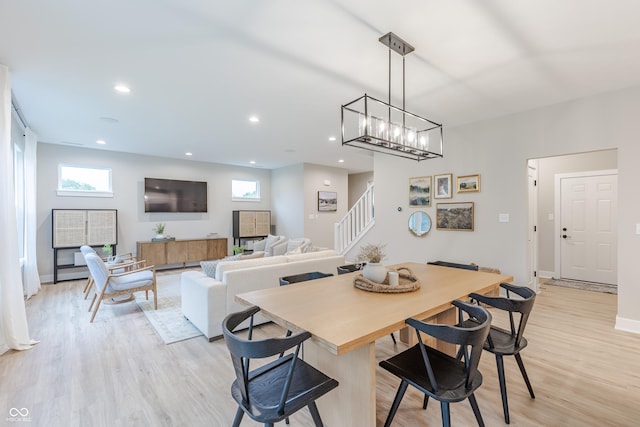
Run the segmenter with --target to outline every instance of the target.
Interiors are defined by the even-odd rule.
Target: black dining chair
[[[494,297],[473,293],[469,295],[474,301],[508,312],[510,328],[509,330],[503,329],[496,326],[491,326],[490,331],[483,349],[495,355],[501,393],[505,423],[510,424],[503,356],[514,356],[532,399],[536,398],[524,366],[520,351],[524,349],[528,343],[523,334],[535,301],[535,292],[530,288],[523,286],[517,286],[501,282],[500,287],[506,290],[507,297]],[[511,299],[511,292],[519,296]],[[469,323],[474,321],[465,321]]]
[[[321,278],[333,276],[334,275],[330,273],[314,272],[307,272],[309,273],[304,273],[282,277],[279,278],[279,282],[280,286],[307,281],[313,280]]]
[[[474,264],[466,264],[456,263],[444,261],[431,261],[426,264],[455,268],[477,271],[479,270],[479,266]]]
[[[361,263],[350,264],[339,266],[337,267],[337,271],[338,275],[351,273],[354,272],[362,270],[366,264],[366,261]],[[395,346],[397,343],[394,333],[392,332],[390,335]]]
[[[469,318],[474,319],[474,323],[465,326],[434,324],[428,323],[411,318],[406,320],[407,325],[415,328],[418,340],[416,345],[390,358],[379,363],[381,367],[401,379],[401,382],[384,425],[390,426],[408,386],[412,385],[425,394],[424,409],[430,397],[441,402],[442,426],[450,427],[450,403],[468,399],[479,426],[485,426],[474,393],[482,385],[482,374],[477,370],[482,350],[482,346],[488,335],[491,321],[491,316],[487,310],[479,306],[455,300],[451,303],[458,308],[459,319],[466,314]],[[423,343],[421,332],[442,341],[461,346],[456,357],[444,353]]]
[[[225,343],[230,353],[236,377],[231,386],[231,393],[238,406],[232,426],[238,427],[245,413],[254,420],[268,426],[287,418],[304,407],[308,407],[316,427],[323,426],[315,401],[319,398],[338,386],[338,382],[297,357],[302,343],[312,336],[309,332],[304,331],[289,337],[252,340],[253,326],[253,317],[261,308],[254,306],[244,311],[230,314],[223,319],[222,327]],[[284,352],[290,349],[295,351],[251,370],[251,360],[268,358]],[[248,331],[245,338],[235,332],[236,328],[247,319],[250,319]]]

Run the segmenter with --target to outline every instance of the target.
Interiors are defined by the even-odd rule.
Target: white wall
[[[166,223],[165,233],[180,239],[203,238],[209,233],[218,233],[220,237],[228,237],[230,248],[232,244],[232,210],[245,209],[271,209],[271,170],[248,168],[186,160],[171,159],[40,143],[38,147],[38,208],[37,219],[38,223],[37,244],[38,267],[43,281],[51,281],[53,272],[53,251],[51,247],[51,209],[118,209],[118,253],[135,252],[137,241],[149,241],[154,235],[153,229],[156,223],[162,222]],[[208,182],[208,213],[145,213],[143,201],[145,177],[203,181]],[[56,195],[58,163],[68,163],[112,168],[114,198],[60,197]],[[231,179],[244,179],[259,179],[261,184],[261,202],[231,202]]]
[[[348,208],[350,209],[366,191],[369,183],[373,183],[374,177],[372,172],[363,172],[365,173],[351,174],[348,177]]]
[[[555,219],[549,219],[549,214],[554,214],[555,204],[555,174],[617,169],[617,150],[603,150],[600,151],[570,155],[549,157],[538,159],[538,218],[537,222],[538,228],[538,271],[546,271],[550,272],[557,271],[555,264]]]
[[[640,263],[636,261],[640,248],[640,235],[635,234],[636,224],[640,223],[640,199],[637,195],[637,184],[640,180],[640,144],[637,140],[637,119],[640,112],[640,86],[492,120],[448,129],[445,124],[445,158],[417,163],[375,153],[374,170],[376,185],[376,226],[365,241],[382,241],[388,243],[389,263],[410,260],[422,262],[433,259],[467,262],[498,268],[515,277],[515,283],[526,283],[527,275],[527,159],[617,148],[619,177],[618,296],[618,318],[617,327],[640,332],[640,283]],[[455,176],[479,173],[481,177],[481,193],[455,194],[453,201],[475,201],[475,232],[464,232],[433,230],[424,238],[412,237],[407,231],[408,216],[414,210],[407,205],[407,178],[414,176],[430,175],[451,172]],[[510,214],[510,223],[498,223],[498,213]],[[425,209],[435,221],[435,206]],[[402,207],[402,212],[397,212],[396,207]]]
[[[272,181],[273,213],[272,223],[276,224],[275,232],[279,235],[283,235],[290,238],[301,237],[305,236],[304,223],[304,164],[297,164],[290,166],[272,170]]]
[[[334,248],[334,224],[340,221],[348,211],[348,172],[344,169],[327,167],[310,164],[304,164],[304,219],[305,237],[310,238],[315,246]],[[337,211],[333,212],[318,212],[318,191],[332,191],[337,193],[338,200]],[[327,186],[325,181],[330,182]]]

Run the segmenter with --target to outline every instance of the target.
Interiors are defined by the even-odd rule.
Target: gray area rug
[[[182,315],[181,307],[180,284],[180,274],[171,275],[157,276],[158,302],[158,309],[154,311],[153,297],[151,292],[148,300],[145,299],[144,293],[137,293],[136,298],[136,302],[161,338],[167,344],[181,341],[203,335],[198,329]]]
[[[614,294],[617,294],[617,286],[615,285],[605,284],[599,283],[565,279],[557,279],[553,278],[546,281],[545,284],[550,285],[566,287],[598,292]]]

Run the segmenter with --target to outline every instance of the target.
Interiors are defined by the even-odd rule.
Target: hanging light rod
[[[342,106],[341,112],[342,132],[342,144],[347,145],[420,161],[426,159],[443,157],[443,140],[442,125],[430,120],[409,112],[405,108],[405,56],[416,49],[395,34],[390,32],[378,40],[389,48],[389,83],[388,102],[381,101],[366,94]],[[402,56],[402,107],[392,106],[391,101],[391,50]]]

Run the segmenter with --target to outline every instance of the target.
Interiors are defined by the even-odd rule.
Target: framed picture
[[[457,176],[457,193],[474,192],[480,192],[480,175],[468,175],[466,176]]]
[[[436,228],[443,230],[466,231],[474,231],[474,202],[461,202],[459,203],[438,203],[436,207]]]
[[[422,207],[431,205],[431,176],[419,177],[409,178],[409,207]]]
[[[434,194],[434,198],[441,199],[452,198],[452,174],[442,174],[440,175],[434,175],[434,186],[436,190]]]
[[[324,212],[337,211],[337,192],[318,191],[318,211]]]

